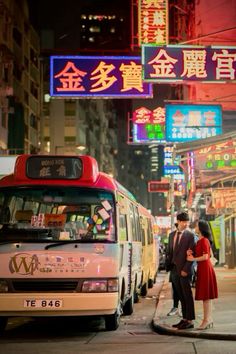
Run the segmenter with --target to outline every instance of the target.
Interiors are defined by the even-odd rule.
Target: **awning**
[[[201,149],[201,148],[210,146],[218,143],[222,143],[231,140],[236,141],[236,131],[232,131],[234,132],[231,132],[204,139],[200,139],[198,140],[185,143],[177,143],[175,149],[176,155],[186,154],[185,153]]]

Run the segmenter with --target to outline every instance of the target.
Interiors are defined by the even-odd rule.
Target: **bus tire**
[[[153,288],[154,282],[154,280],[150,278],[149,277],[148,284],[148,288]]]
[[[0,332],[3,332],[5,329],[7,325],[8,319],[7,317],[0,317]]]
[[[141,293],[140,291],[141,296],[146,296],[147,294],[148,289],[147,288],[147,283],[144,283],[141,288]]]
[[[105,318],[105,329],[108,331],[112,331],[116,330],[119,326],[120,322],[120,316],[117,311],[114,314],[110,315],[106,315]]]
[[[134,307],[134,295],[132,295],[126,302],[123,307],[123,314],[127,316],[127,315],[131,315],[133,313]]]
[[[137,289],[135,287],[134,294],[134,303],[138,303],[139,301],[139,297]]]

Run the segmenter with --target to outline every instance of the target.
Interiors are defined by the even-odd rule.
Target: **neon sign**
[[[133,122],[133,138],[134,142],[154,142],[152,141],[159,142],[165,142],[165,109],[161,107],[157,107],[156,109],[152,110],[145,107],[140,107],[133,112],[132,120]]]
[[[196,157],[196,162],[198,169],[205,170],[218,170],[227,168],[227,170],[232,170],[236,169],[236,141],[227,141],[222,143],[217,144],[206,147],[194,152],[194,154]]]
[[[140,57],[134,57],[128,56],[124,57],[102,56],[50,56],[50,95],[58,97],[93,97],[130,98],[135,97],[148,98],[152,97],[152,88],[150,84],[142,82],[142,69]]]
[[[166,140],[174,142],[181,142],[202,139],[221,134],[222,132],[222,111],[220,105],[183,105],[171,104],[166,106]]]
[[[153,1],[145,0],[139,0],[138,6],[139,14],[139,44],[144,43],[166,44],[168,41],[168,0],[157,0]]]
[[[144,81],[151,82],[175,82],[189,80],[187,81],[214,82],[224,82],[236,80],[236,47],[212,46],[207,47],[201,46],[179,46],[175,45],[163,46],[156,46],[145,44],[142,47],[142,63],[144,67]]]

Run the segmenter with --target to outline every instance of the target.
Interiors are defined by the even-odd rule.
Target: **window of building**
[[[13,38],[14,40],[18,45],[20,48],[22,45],[22,35],[20,31],[15,27],[13,29]]]
[[[19,66],[17,62],[15,60],[13,67],[13,74],[16,79],[21,82],[22,76],[22,71]]]
[[[75,116],[76,114],[76,101],[74,100],[65,100],[64,109],[64,115],[67,116]]]
[[[30,126],[36,129],[37,129],[37,117],[33,114],[31,114],[30,117]]]
[[[76,137],[74,136],[65,136],[64,138],[65,146],[71,146],[76,144]]]
[[[29,104],[29,96],[28,92],[24,90],[24,100],[26,104]]]
[[[29,61],[27,57],[25,55],[24,57],[24,64],[26,69],[30,68],[29,67]]]
[[[33,64],[38,68],[38,58],[36,53],[33,48],[30,48],[30,59]]]
[[[30,85],[30,91],[33,96],[37,99],[38,99],[38,90],[35,83],[31,80]]]

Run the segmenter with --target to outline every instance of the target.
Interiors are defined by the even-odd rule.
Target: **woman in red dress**
[[[196,226],[195,230],[197,234],[199,239],[196,245],[194,257],[191,250],[187,251],[187,261],[197,261],[197,276],[196,285],[195,300],[203,300],[203,319],[201,324],[197,329],[202,330],[207,329],[213,327],[212,312],[212,299],[218,298],[218,291],[215,272],[210,260],[211,254],[211,248],[212,236],[209,224],[204,220],[199,220]]]

